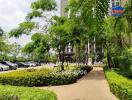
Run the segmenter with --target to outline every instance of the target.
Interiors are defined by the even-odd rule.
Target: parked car
[[[1,66],[0,68],[0,72],[3,70]]]
[[[28,67],[35,67],[37,65],[33,62],[26,62],[24,63],[30,66]]]
[[[12,70],[16,70],[18,66],[16,65],[18,64],[15,64],[9,61],[5,61],[1,62],[1,63],[8,66],[10,66],[8,67]]]
[[[17,65],[20,69],[21,67],[28,68],[29,66],[29,65],[22,62],[17,62],[14,64],[18,64]]]
[[[36,66],[41,66],[41,63],[39,62],[35,62]]]
[[[5,65],[0,63],[0,70],[3,71],[7,71],[11,68],[9,66]]]

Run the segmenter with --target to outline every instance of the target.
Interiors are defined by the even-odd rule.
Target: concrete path
[[[109,87],[106,80],[104,75],[103,70],[102,68],[94,68],[94,70],[89,73],[89,74],[85,76],[76,83],[75,84],[60,86],[43,87],[40,88],[43,89],[48,89],[54,91],[58,96],[58,100],[119,100],[110,92]]]

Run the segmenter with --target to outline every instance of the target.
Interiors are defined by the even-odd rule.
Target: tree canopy
[[[44,14],[45,11],[50,11],[55,9],[56,8],[56,4],[55,0],[38,0],[34,2],[31,5],[32,12],[29,13],[26,17],[26,21],[22,23],[20,23],[18,28],[13,30],[9,33],[10,35],[11,36],[18,37],[22,35],[23,34],[29,34],[32,32],[34,33],[33,29],[37,29],[35,33],[32,37],[32,42],[28,43],[23,49],[23,52],[28,53],[41,58],[45,55],[47,55],[52,48],[57,53],[59,58],[62,63],[62,70],[64,69],[63,64],[65,60],[65,56],[66,52],[65,51],[68,45],[71,44],[76,50],[77,56],[79,60],[81,57],[87,56],[86,52],[86,48],[89,41],[97,40],[93,42],[97,45],[104,47],[105,55],[107,59],[109,64],[114,62],[112,60],[116,58],[114,57],[120,56],[122,51],[126,49],[131,47],[131,43],[132,43],[131,39],[132,35],[131,36],[132,31],[131,12],[132,8],[131,1],[127,2],[129,3],[125,5],[125,12],[123,16],[117,17],[110,16],[109,7],[109,0],[69,0],[66,10],[70,10],[70,14],[69,16],[61,17],[55,16],[50,19],[50,28],[46,27],[48,31],[44,33],[45,28],[43,26],[42,31],[43,32],[39,32],[40,27],[37,22],[34,21],[35,18],[47,18]]]

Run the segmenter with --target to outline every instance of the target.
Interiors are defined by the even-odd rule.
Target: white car
[[[1,63],[7,66],[10,66],[8,67],[12,70],[16,70],[17,68],[17,64],[15,64],[9,61],[5,61],[1,62]]]
[[[37,65],[35,63],[31,62],[26,62],[25,64],[29,65],[29,67],[35,67]]]
[[[7,71],[11,68],[10,67],[0,63],[0,71]]]

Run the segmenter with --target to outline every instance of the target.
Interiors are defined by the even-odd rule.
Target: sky
[[[33,1],[36,1],[34,0],[0,0],[0,26],[5,32],[9,32],[11,29],[16,28],[18,27],[19,23],[23,22],[25,20],[25,16],[31,11],[30,6]],[[22,38],[16,39],[15,38],[9,39],[10,44],[11,43],[16,42],[22,45],[23,46],[28,42],[32,41],[30,40],[31,36],[23,35],[20,37]],[[55,13],[57,14],[60,12],[58,11]],[[59,0],[57,0],[58,3]],[[57,8],[59,8],[58,6]]]

